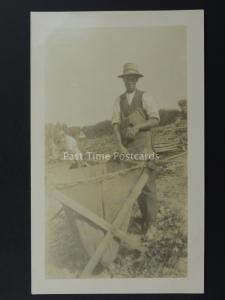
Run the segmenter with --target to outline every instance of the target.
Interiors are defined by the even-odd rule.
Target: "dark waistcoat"
[[[126,136],[126,130],[128,126],[133,126],[139,123],[145,122],[148,118],[147,114],[143,108],[143,102],[142,100],[144,92],[137,89],[136,91],[130,105],[129,104],[125,93],[120,96],[120,103],[121,121],[121,125],[120,127],[122,140],[123,144],[127,147],[130,152],[135,153],[148,153],[153,151],[152,148],[151,134],[149,130],[139,132],[134,138],[135,139],[129,140]]]

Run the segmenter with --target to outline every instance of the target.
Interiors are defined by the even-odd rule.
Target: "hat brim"
[[[134,75],[138,77],[144,77],[144,75],[142,74],[132,73],[128,73],[130,74],[123,74],[118,76],[118,78],[122,78],[132,75]]]

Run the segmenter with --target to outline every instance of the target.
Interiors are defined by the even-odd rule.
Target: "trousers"
[[[142,216],[141,225],[143,233],[144,232],[146,232],[150,226],[154,223],[158,209],[157,197],[156,186],[156,171],[155,166],[153,162],[151,162],[151,166],[155,167],[150,169],[150,176],[149,180],[143,189],[137,200]]]

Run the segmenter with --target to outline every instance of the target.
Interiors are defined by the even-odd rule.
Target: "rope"
[[[141,163],[136,162],[136,165],[132,167],[128,168],[118,171],[110,173],[109,173],[95,177],[93,177],[86,179],[78,180],[74,182],[72,182],[68,184],[52,184],[55,188],[62,189],[72,187],[74,187],[80,184],[85,184],[93,182],[99,182],[111,179],[116,176],[121,175],[123,175],[131,171],[138,170],[136,169],[141,169],[145,167],[145,165],[142,161]],[[187,153],[186,151],[164,159],[157,163],[166,163],[173,159],[177,158]],[[129,163],[131,163],[130,160]]]
[[[59,189],[65,189],[63,188],[73,187],[79,184],[94,182],[99,182],[111,179],[112,178],[119,175],[123,175],[131,171],[132,171],[136,170],[140,168],[140,169],[144,167],[144,164],[139,164],[132,167],[126,169],[111,173],[106,174],[91,178],[87,179],[79,180],[75,182],[67,184],[55,184],[54,186]]]

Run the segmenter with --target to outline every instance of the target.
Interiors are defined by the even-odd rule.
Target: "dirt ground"
[[[133,212],[128,230],[130,237],[136,240],[139,245],[139,250],[133,250],[129,249],[123,244],[121,244],[120,250],[114,262],[108,268],[95,277],[119,278],[164,277],[183,277],[187,276],[187,166],[186,168],[187,158],[185,154],[170,160],[167,164],[160,164],[157,179],[157,191],[159,207],[155,225],[145,237],[141,232],[140,225],[135,221],[140,214],[138,206],[134,205]],[[60,207],[58,203],[51,202],[51,206],[47,201],[46,232],[46,278],[77,278],[84,265],[84,253],[81,253],[79,245],[75,243],[74,236],[71,231],[64,214],[62,210],[57,216],[53,217]],[[48,167],[54,172],[54,168],[59,168],[64,169],[69,167],[67,162],[61,162]],[[94,144],[99,147],[99,142],[90,141]],[[48,200],[48,186],[46,197]]]

